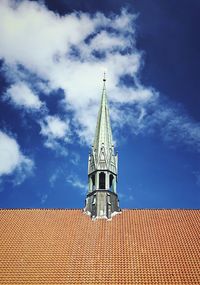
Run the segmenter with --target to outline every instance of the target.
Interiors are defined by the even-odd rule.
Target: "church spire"
[[[100,107],[98,115],[96,128],[94,141],[90,155],[89,153],[88,170],[88,179],[89,183],[88,192],[86,199],[86,205],[84,210],[94,218],[111,218],[113,213],[120,211],[119,207],[118,198],[116,191],[117,177],[117,164],[118,162],[117,155],[114,150],[114,146],[112,136],[107,96],[106,91],[106,78],[104,72],[103,83],[103,87]]]
[[[110,122],[109,111],[107,99],[106,88],[106,81],[105,74],[104,72],[103,84],[103,88],[102,92],[101,103],[98,115],[95,135],[93,147],[96,152],[97,155],[101,154],[100,153],[101,148],[103,145],[107,153],[109,150],[113,147],[113,143],[111,127]]]

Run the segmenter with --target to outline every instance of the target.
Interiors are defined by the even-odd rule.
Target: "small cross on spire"
[[[105,83],[106,79],[106,72],[104,72],[103,82],[104,81]]]

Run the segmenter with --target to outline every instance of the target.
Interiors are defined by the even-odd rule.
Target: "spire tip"
[[[106,79],[106,73],[104,71],[104,75],[103,80],[105,83]]]

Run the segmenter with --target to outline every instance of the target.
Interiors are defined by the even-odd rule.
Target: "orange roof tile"
[[[196,210],[125,210],[110,221],[104,220],[93,221],[80,210],[37,210],[0,210],[0,284],[160,284],[200,284],[200,250],[199,229],[200,211]]]

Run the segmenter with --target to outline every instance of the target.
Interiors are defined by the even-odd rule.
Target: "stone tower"
[[[110,219],[114,213],[120,212],[118,196],[116,191],[117,177],[118,156],[115,152],[114,147],[112,136],[107,98],[106,91],[106,84],[105,73],[104,75],[103,84],[103,88],[100,107],[98,115],[97,123],[94,141],[91,152],[89,155],[88,166],[88,192],[85,203],[85,207],[84,211],[92,217],[93,219],[98,218],[106,218]]]

